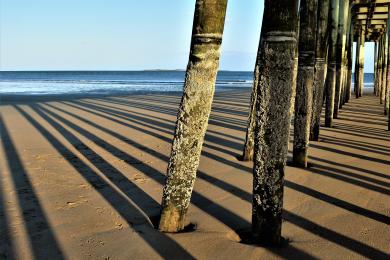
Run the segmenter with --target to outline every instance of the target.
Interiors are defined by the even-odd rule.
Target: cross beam
[[[378,38],[386,32],[386,28],[387,24],[390,0],[350,0],[351,8],[351,14],[353,26],[354,34],[354,39],[357,39],[360,32],[363,30],[365,31],[366,41],[377,41]]]

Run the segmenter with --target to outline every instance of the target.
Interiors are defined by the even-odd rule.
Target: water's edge
[[[185,74],[185,71],[0,71],[0,97],[5,98],[27,96],[44,96],[71,95],[75,96],[80,95],[104,95],[136,93],[175,92],[181,92],[183,87]],[[253,72],[228,71],[219,71],[216,84],[216,91],[232,90],[242,88],[251,88],[253,81]],[[373,86],[373,73],[365,73],[365,86],[369,88]]]

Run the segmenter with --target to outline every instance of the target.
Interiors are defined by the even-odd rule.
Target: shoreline
[[[156,95],[168,95],[181,96],[183,92],[181,91],[133,91],[113,91],[109,93],[86,93],[88,92],[80,93],[48,94],[0,94],[0,106],[5,105],[17,103],[23,104],[27,103],[56,101],[67,100],[67,101],[79,99],[92,98],[90,99],[96,98],[119,97],[133,96]],[[225,87],[216,89],[215,94],[223,93],[228,92],[245,92],[250,91],[251,87]]]
[[[7,105],[17,103],[22,104],[38,102],[45,102],[66,100],[68,101],[77,99],[92,98],[121,97],[143,95],[182,95],[183,91],[149,91],[145,90],[139,91],[140,90],[134,91],[128,90],[130,91],[113,91],[109,93],[90,93],[86,92],[82,93],[73,93],[51,94],[0,94],[0,105]],[[244,92],[251,91],[251,87],[227,87],[225,86],[220,88],[217,87],[215,91],[215,95],[226,92]],[[367,86],[366,84],[364,90],[366,94],[372,94],[374,89],[372,82]],[[353,90],[354,83],[352,83],[352,88]],[[249,108],[249,102],[248,105]]]

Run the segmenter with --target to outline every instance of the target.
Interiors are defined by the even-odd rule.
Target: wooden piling
[[[378,59],[378,43],[379,42],[375,41],[374,50],[374,95],[378,96],[378,91],[377,87],[378,87],[376,83],[377,79],[377,74],[376,74]]]
[[[295,24],[297,17],[298,0],[265,0],[265,5],[262,29],[261,44],[259,48],[259,75],[256,105],[255,146],[254,156],[253,185],[252,232],[256,243],[278,245],[281,241],[282,212],[283,198],[284,168],[287,156],[290,124],[290,114],[292,87],[296,42]]]
[[[336,79],[336,70],[337,40],[338,27],[339,9],[339,0],[330,0],[330,23],[329,32],[330,36],[328,56],[328,62],[326,84],[326,94],[325,121],[325,127],[332,127],[333,125],[334,101],[335,97]]]
[[[383,59],[383,49],[384,45],[383,41],[383,37],[380,37],[379,41],[378,52],[378,60],[376,74],[377,95],[379,97],[380,97],[382,89],[382,77]]]
[[[350,75],[349,73],[349,65],[348,60],[351,55],[352,58],[352,54],[350,54],[351,48],[349,47],[351,35],[351,31],[353,30],[352,17],[352,9],[353,5],[352,5],[347,1],[349,3],[346,3],[347,7],[345,10],[346,21],[344,33],[345,37],[345,44],[343,62],[344,75],[343,80],[341,95],[339,108],[342,109],[342,107],[347,101],[347,89],[350,85],[351,84],[351,80],[352,70]]]
[[[300,30],[298,54],[298,67],[297,82],[295,104],[294,129],[293,164],[300,167],[307,167],[307,163],[309,140],[312,113],[313,99],[313,90],[316,56],[315,54],[316,48],[317,14],[318,4],[317,0],[302,0],[300,8]]]
[[[365,43],[366,33],[365,28],[362,28],[362,32],[361,33],[362,35],[360,44],[361,44],[360,48],[359,59],[359,97],[361,97],[363,96],[364,88],[364,76],[365,50]]]
[[[351,95],[352,83],[352,77],[353,57],[353,35],[354,31],[353,30],[352,18],[350,13],[350,23],[348,40],[348,44],[347,63],[347,71],[348,69],[347,76],[347,81],[345,97],[345,103],[348,103],[350,99]]]
[[[386,81],[386,85],[384,90],[385,94],[384,105],[384,115],[387,115],[389,112],[390,101],[389,97],[390,87],[390,44],[389,40],[390,34],[390,19],[387,20],[387,25],[386,32],[385,36],[388,42],[387,49],[387,54],[388,52],[387,59],[387,68]],[[388,16],[389,18],[390,16],[390,11],[389,9]]]
[[[318,1],[317,22],[316,49],[315,69],[313,91],[313,110],[311,122],[310,138],[308,139],[311,141],[318,141],[319,139],[321,114],[323,105],[323,100],[325,85],[326,70],[327,66],[326,62],[326,58],[328,46],[328,29],[329,7],[329,0]]]
[[[243,161],[249,161],[253,160],[254,146],[254,132],[256,120],[255,117],[256,110],[257,88],[259,72],[258,63],[257,59],[255,67],[251,96],[249,112],[245,140],[242,155],[239,159]]]
[[[383,51],[382,70],[382,76],[380,94],[380,104],[384,104],[386,91],[387,81],[387,74],[388,66],[387,68],[388,62],[388,40],[387,33],[383,35]]]
[[[356,98],[358,98],[362,96],[363,87],[364,83],[364,56],[365,36],[365,28],[361,27],[359,34],[358,41],[356,47],[357,51],[356,52],[355,73],[355,94]]]
[[[343,88],[345,69],[345,61],[344,56],[345,58],[346,40],[346,30],[348,19],[349,1],[341,0],[339,2],[339,13],[337,35],[337,40],[336,47],[337,45],[336,54],[336,85],[335,92],[334,109],[333,118],[338,118],[338,113],[341,101],[341,93]]]
[[[191,46],[184,87],[184,92],[178,114],[170,158],[167,171],[167,177],[163,192],[161,216],[159,226],[159,230],[163,232],[177,232],[183,229],[185,224],[185,218],[190,201],[200,157],[202,147],[210,113],[215,88],[215,84],[218,66],[227,4],[227,0],[196,0]]]

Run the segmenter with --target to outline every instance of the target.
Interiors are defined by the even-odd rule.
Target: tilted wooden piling
[[[290,114],[293,74],[296,43],[295,24],[297,17],[298,0],[265,0],[265,4],[261,44],[258,51],[260,56],[258,60],[259,66],[258,95],[256,103],[256,114],[257,122],[255,128],[255,142],[253,178],[252,234],[256,242],[262,244],[280,244],[281,240],[282,211],[283,199],[284,170],[288,148],[290,121]]]
[[[256,110],[257,88],[259,72],[258,63],[259,54],[258,52],[255,65],[253,85],[252,86],[251,98],[250,103],[249,114],[247,123],[247,127],[242,155],[239,159],[243,161],[249,161],[253,160],[254,146],[254,130],[256,121],[255,116],[256,118]],[[292,83],[293,88],[292,99],[292,104],[290,108],[291,113],[294,113],[296,89],[296,82],[298,67],[298,45],[296,45],[296,48],[294,64],[294,75]],[[298,39],[299,35],[299,15],[295,25],[296,38]],[[260,35],[260,42],[262,38]],[[259,42],[259,47],[261,44]]]
[[[325,102],[326,100],[325,115],[325,127],[332,127],[333,125],[334,101],[335,97],[336,79],[336,59],[337,45],[336,47],[337,41],[338,24],[339,12],[339,0],[330,0],[330,23],[329,32],[330,36],[328,56],[328,62],[326,84],[326,95]]]
[[[309,140],[314,141],[318,141],[319,139],[320,126],[321,114],[323,103],[326,70],[327,66],[326,62],[326,58],[328,46],[328,29],[329,7],[329,0],[322,0],[318,1],[317,22],[316,47],[315,56],[316,54],[315,63],[315,69],[313,89],[313,110],[311,122],[310,136]]]
[[[293,164],[300,167],[307,167],[307,163],[309,140],[313,101],[313,91],[316,55],[315,56],[316,44],[317,16],[318,0],[302,0],[300,6],[300,30],[298,54],[298,67],[297,82],[295,104],[294,129]]]
[[[244,146],[242,155],[239,159],[243,161],[249,161],[253,160],[254,144],[254,132],[256,120],[255,117],[256,109],[257,89],[258,77],[259,73],[258,62],[256,59],[256,64],[255,66],[253,83],[252,88],[250,104],[248,120]]]
[[[226,10],[227,0],[197,0],[196,3],[192,35],[191,47],[184,88],[184,92],[179,110],[167,173],[167,177],[163,192],[161,217],[159,225],[159,230],[165,232],[176,232],[182,230],[185,224],[185,218],[190,201],[200,157],[202,147],[210,113],[215,86],[217,71],[219,64],[220,48],[222,40]]]
[[[250,103],[246,134],[245,139],[242,155],[239,159],[243,161],[251,161],[253,160],[254,148],[254,133],[256,121],[256,107],[257,93],[257,89],[259,73],[259,59],[260,55],[259,51],[257,54],[254,72],[252,88]],[[262,38],[260,35],[260,41],[261,41]],[[259,44],[259,46],[261,46],[261,42]]]

